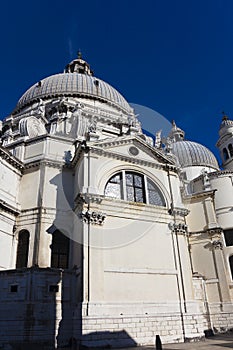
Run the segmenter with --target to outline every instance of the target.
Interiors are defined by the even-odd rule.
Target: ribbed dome
[[[208,149],[204,146],[198,143],[189,141],[178,141],[173,143],[172,148],[172,153],[177,156],[178,159],[181,167],[196,166],[207,166],[215,169],[219,169],[218,163],[213,153]]]
[[[46,78],[35,84],[25,92],[19,100],[15,110],[17,110],[39,99],[50,98],[60,96],[73,96],[90,98],[95,99],[106,102],[119,108],[127,112],[132,112],[132,109],[122,95],[114,88],[107,83],[97,78],[90,75],[74,72],[72,73],[63,73],[50,76]]]

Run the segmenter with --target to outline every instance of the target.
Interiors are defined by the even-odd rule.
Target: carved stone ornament
[[[88,132],[91,133],[96,133],[97,127],[97,117],[93,116],[91,120],[88,128]]]
[[[27,136],[30,138],[36,137],[47,133],[47,132],[43,123],[35,117],[31,116],[33,117],[27,117],[20,120],[19,127],[20,132],[21,136]]]
[[[166,145],[165,149],[166,153],[170,154],[173,147],[173,143],[171,139],[168,137],[164,140],[165,142],[165,147]]]
[[[36,108],[36,114],[42,117],[46,116],[45,115],[45,104],[42,99],[40,99]]]
[[[188,215],[190,211],[188,209],[184,208],[179,208],[177,207],[169,210],[169,214],[174,215],[175,215],[179,216],[184,217]]]
[[[222,250],[223,249],[223,245],[221,241],[219,240],[215,240],[211,242],[212,244],[213,249],[217,250],[218,249]]]
[[[134,146],[130,146],[129,149],[129,151],[130,155],[135,156],[137,156],[139,153],[139,149],[138,148]]]
[[[155,147],[157,148],[161,148],[162,146],[162,140],[161,136],[162,130],[160,130],[156,132],[155,141]]]
[[[172,222],[168,224],[169,228],[169,229],[175,233],[180,234],[185,234],[187,231],[187,225],[186,225],[183,223],[174,223]]]
[[[134,115],[128,115],[128,125],[131,127],[136,127],[137,126],[136,123],[136,119]]]
[[[106,215],[102,213],[86,210],[88,211],[82,211],[80,215],[81,219],[86,223],[96,224],[97,225],[101,225],[103,224],[106,217]]]

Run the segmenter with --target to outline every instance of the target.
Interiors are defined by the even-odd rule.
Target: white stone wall
[[[21,178],[21,172],[4,159],[0,159],[0,199],[4,202],[16,209],[19,209],[20,205],[19,204],[19,200],[18,196],[19,192],[19,185]]]
[[[15,215],[0,210],[0,243],[1,241],[0,250],[0,270],[3,270],[8,269],[13,267],[14,256],[13,255],[12,248],[14,236]]]
[[[21,208],[19,198],[19,186],[21,179],[21,172],[17,165],[14,159],[11,162],[6,152],[7,159],[4,159],[4,153],[2,158],[0,158],[0,243],[0,270],[12,268],[14,259],[12,248],[16,227],[16,219]]]
[[[204,335],[203,331],[204,325],[203,316],[193,314],[191,315],[187,314],[182,317],[178,314],[171,314],[144,315],[117,317],[84,317],[83,320],[83,327],[82,344],[89,346],[93,346],[94,343],[97,346],[102,346],[111,345],[115,346],[136,345],[155,345],[156,334],[160,336],[162,343],[181,342],[189,340],[193,340],[193,338],[200,338]]]
[[[212,176],[210,179],[212,189],[216,189],[215,198],[215,202],[216,214],[219,225],[224,229],[227,228],[231,228],[233,227],[232,218],[232,214],[231,209],[233,205],[233,174],[229,172],[224,174],[224,171],[222,174],[220,173],[216,176]]]

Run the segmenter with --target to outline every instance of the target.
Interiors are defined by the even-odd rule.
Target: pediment
[[[106,152],[109,153],[133,159],[160,164],[169,164],[174,166],[175,164],[171,158],[163,154],[161,150],[157,149],[149,144],[139,137],[121,137],[121,138],[102,140],[94,144],[94,147],[100,148]]]

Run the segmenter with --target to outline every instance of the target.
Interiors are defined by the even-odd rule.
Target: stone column
[[[229,311],[228,309],[232,310],[231,300],[228,282],[226,277],[227,275],[223,253],[222,233],[222,229],[217,229],[209,230],[208,233],[211,241],[213,257],[213,261],[216,273],[217,279],[218,277],[218,286],[221,311]]]
[[[214,211],[213,199],[209,197],[204,200],[205,217],[206,215],[207,228],[210,229],[218,227],[218,225],[215,210]]]

